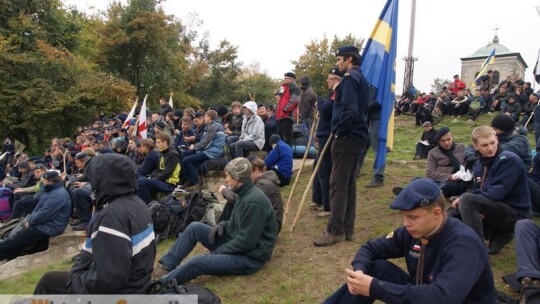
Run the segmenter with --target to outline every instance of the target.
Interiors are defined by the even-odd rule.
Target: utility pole
[[[405,61],[405,71],[404,76],[403,93],[413,84],[414,68],[414,62],[418,59],[413,57],[414,36],[415,30],[415,26],[416,4],[416,0],[412,0],[411,11],[410,31],[409,40],[409,44],[407,57],[403,58]]]

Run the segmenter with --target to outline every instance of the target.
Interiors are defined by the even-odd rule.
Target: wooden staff
[[[310,179],[302,198],[296,214],[295,218],[291,227],[291,232],[293,232],[296,224],[299,218],[302,207],[305,202],[307,198],[308,193],[310,190],[317,173],[322,162],[322,158],[323,158],[326,152],[331,145],[331,143],[334,139],[334,135],[330,133],[330,136],[320,154],[319,154],[317,163],[313,171],[313,173]]]
[[[528,124],[534,115],[534,112],[531,112],[531,114],[526,123],[524,126],[524,128],[526,128]]]
[[[318,110],[316,109],[314,117],[315,117],[314,121],[313,121],[309,138],[308,142],[302,161],[301,165],[297,174],[295,178],[295,182],[294,182],[287,201],[285,207],[284,217],[283,220],[283,224],[287,223],[286,222],[287,217],[291,200],[299,180],[299,178],[301,175],[310,149],[312,140],[315,132],[319,117],[318,116]]]
[[[67,174],[67,169],[66,162],[67,154],[69,153],[69,149],[67,148],[66,148],[63,154],[63,172],[66,176]]]

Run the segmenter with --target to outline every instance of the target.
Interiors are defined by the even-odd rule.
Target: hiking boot
[[[492,238],[489,242],[488,247],[488,252],[491,256],[498,253],[502,250],[504,246],[510,242],[513,238],[513,234],[506,234],[504,235]]]
[[[319,213],[315,216],[318,218],[325,218],[330,216],[331,214],[331,212],[329,211],[323,211]]]
[[[324,231],[323,235],[314,241],[314,245],[317,247],[324,247],[333,245],[337,243],[342,242],[345,240],[344,235],[335,235]]]
[[[75,220],[68,225],[72,226],[76,226],[80,224],[81,224],[81,220],[77,219],[79,220]]]
[[[80,223],[77,225],[72,226],[72,230],[75,231],[86,231],[87,227],[87,223]]]
[[[421,158],[421,156],[417,155],[416,154],[413,158],[413,160],[420,160]]]
[[[372,180],[371,179],[370,183],[367,184],[366,187],[380,187],[384,185],[384,181]]]
[[[167,269],[165,266],[160,263],[158,263],[154,269],[153,276],[156,279],[160,278],[163,276],[168,274],[171,270]]]
[[[354,238],[353,234],[346,234],[345,236],[345,240],[351,242],[355,241],[354,240]]]
[[[400,192],[405,188],[397,186],[395,187],[394,188],[393,186],[392,191],[395,196],[398,196]]]

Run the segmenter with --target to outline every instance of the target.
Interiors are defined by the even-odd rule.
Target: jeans
[[[460,196],[458,208],[463,223],[471,228],[479,235],[481,240],[485,240],[484,235],[484,227],[487,231],[492,232],[494,238],[495,237],[503,235],[513,233],[515,224],[518,219],[518,216],[516,212],[512,207],[505,203],[492,201],[482,196],[470,193],[466,193]]]
[[[540,227],[531,220],[525,219],[517,222],[515,226],[515,241],[517,264],[517,271],[516,276],[519,280],[524,277],[528,277],[536,279],[540,279]]]
[[[175,187],[168,183],[155,179],[148,178],[144,177],[139,177],[138,182],[138,188],[137,195],[148,205],[152,200],[151,194],[159,192],[172,192]]]
[[[11,219],[20,218],[26,215],[26,214],[30,214],[35,208],[37,206],[38,200],[34,199],[32,194],[28,194],[15,201],[12,210]]]
[[[231,158],[232,157],[233,158],[244,157],[245,151],[261,151],[258,147],[253,141],[249,140],[240,140],[230,145]]]
[[[356,164],[358,163],[359,155],[363,145],[350,137],[346,136],[342,136],[334,139],[331,146],[332,168],[329,185],[330,189],[329,196],[331,216],[328,222],[327,229],[328,233],[336,235],[353,235],[356,206]]]
[[[37,250],[32,250],[32,252],[36,252],[46,250],[48,246],[49,237],[50,236],[38,230],[37,228],[31,226],[21,230],[10,237],[6,239],[0,241],[0,261],[7,259],[13,259],[24,254],[24,249],[27,249],[30,245],[34,244],[33,249],[39,249]]]
[[[414,285],[414,280],[407,273],[397,266],[385,260],[375,260],[372,267],[365,273],[382,281],[401,285],[405,285],[409,284]],[[344,304],[367,303],[373,303],[376,299],[359,295],[354,295],[350,293],[346,284],[344,284],[333,294],[322,303],[327,304]]]
[[[194,185],[200,183],[197,174],[197,167],[201,164],[210,158],[203,152],[198,152],[200,153],[195,153],[183,158],[181,162],[181,169],[182,167],[183,176],[190,184]]]
[[[82,188],[77,188],[73,190],[73,203],[76,210],[82,223],[88,223],[92,216],[92,209],[93,203],[91,197],[92,192],[90,189]]]
[[[159,261],[164,267],[173,270],[160,279],[167,283],[175,277],[179,285],[185,283],[201,275],[213,275],[217,276],[228,275],[237,275],[252,274],[258,271],[264,266],[264,262],[239,254],[207,254],[191,257],[187,262],[180,266],[180,264],[199,242],[206,248],[212,251],[216,249],[224,243],[224,237],[217,236],[213,244],[209,244],[209,235],[212,227],[202,223],[196,222],[192,222],[186,229],[182,235]]]

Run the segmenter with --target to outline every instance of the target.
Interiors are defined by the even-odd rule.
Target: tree
[[[149,93],[149,107],[157,107],[157,102],[151,102],[160,98],[172,91],[179,95],[185,93],[193,84],[188,82],[189,64],[187,58],[192,50],[190,45],[193,37],[184,34],[184,28],[180,21],[171,15],[166,15],[159,5],[160,1],[150,0],[130,0],[127,6],[123,6],[119,3],[112,3],[106,13],[106,21],[98,47],[101,52],[97,62],[110,72],[117,75],[135,85],[139,97]]]
[[[0,116],[0,128],[6,137],[20,140],[33,151],[38,151],[51,137],[71,135],[71,131],[91,117],[100,110],[116,110],[126,107],[125,101],[134,94],[134,88],[128,83],[101,72],[97,66],[75,56],[73,52],[79,46],[78,39],[79,28],[72,19],[74,15],[64,10],[60,2],[53,0],[27,1],[12,3],[0,0],[0,8],[6,14],[0,14],[0,64],[3,68],[0,78],[0,109],[3,115]],[[31,146],[34,141],[37,145]]]
[[[207,39],[203,39],[200,44],[199,49],[201,59],[208,63],[208,71],[201,80],[198,86],[193,90],[192,95],[203,101],[204,105],[211,105],[228,104],[232,101],[238,99],[244,99],[238,94],[240,86],[238,80],[241,70],[242,64],[237,61],[238,57],[237,53],[238,47],[233,45],[226,40],[221,41],[217,49],[211,50]]]
[[[304,54],[302,54],[298,60],[292,62],[295,66],[294,72],[299,77],[306,75],[310,77],[315,92],[319,95],[326,95],[328,91],[326,80],[328,72],[336,63],[335,50],[341,46],[350,44],[351,45],[355,45],[361,48],[362,44],[362,40],[354,37],[350,34],[342,39],[335,35],[331,43],[325,35],[319,42],[317,39],[311,41],[310,44],[306,45],[306,50]]]
[[[261,73],[259,64],[255,64],[247,67],[242,70],[242,74],[239,78],[240,87],[238,91],[238,96],[246,97],[239,100],[246,100],[246,98],[252,98],[259,104],[274,104],[274,93],[277,88],[279,88],[279,81],[274,80],[265,73]]]
[[[431,89],[434,93],[439,94],[442,90],[443,87],[448,87],[448,86],[451,82],[451,81],[447,79],[435,78],[432,85],[431,84]]]

